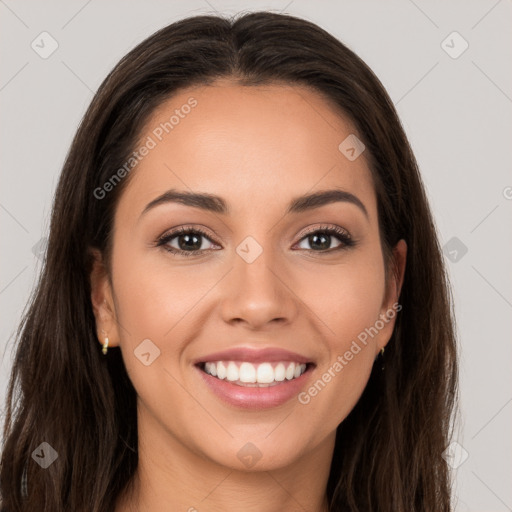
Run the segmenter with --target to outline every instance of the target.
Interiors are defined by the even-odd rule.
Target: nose
[[[271,252],[264,250],[256,260],[251,263],[236,255],[234,261],[234,267],[227,277],[224,285],[221,312],[224,321],[231,324],[244,324],[251,330],[261,330],[271,325],[285,325],[291,323],[296,318],[299,308],[296,296],[293,292],[293,284],[288,273],[281,268],[272,257]]]

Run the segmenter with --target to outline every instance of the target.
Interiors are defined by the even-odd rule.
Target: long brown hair
[[[17,332],[15,360],[9,385],[0,477],[1,511],[109,512],[137,468],[136,393],[128,377],[119,348],[112,348],[105,359],[98,343],[90,295],[91,247],[101,250],[110,269],[113,217],[119,197],[134,171],[101,200],[93,192],[107,182],[133,151],[145,122],[156,107],[180,89],[226,77],[247,86],[277,82],[309,86],[329,100],[331,104],[353,122],[366,147],[377,195],[383,253],[387,255],[401,238],[408,244],[407,262],[400,300],[402,307],[384,357],[385,371],[376,363],[364,392],[351,413],[338,427],[327,493],[331,511],[445,512],[451,509],[449,468],[442,455],[451,439],[457,394],[457,356],[450,291],[438,240],[417,164],[392,102],[382,85],[365,63],[341,42],[314,24],[292,16],[257,11],[230,19],[214,16],[199,16],[183,19],[158,31],[127,54],[102,83],[82,121],[66,158],[54,200],[47,252],[40,278]],[[43,471],[31,454],[45,441],[59,454],[55,462]]]

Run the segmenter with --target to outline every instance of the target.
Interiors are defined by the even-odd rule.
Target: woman
[[[101,85],[75,136],[57,187],[46,259],[38,287],[22,323],[9,389],[1,474],[2,511],[62,511],[201,510],[422,511],[450,511],[450,475],[442,454],[449,443],[457,386],[456,346],[449,290],[433,222],[415,159],[388,94],[371,70],[346,46],[312,23],[290,16],[259,12],[228,19],[212,16],[190,17],[161,29],[126,55]]]

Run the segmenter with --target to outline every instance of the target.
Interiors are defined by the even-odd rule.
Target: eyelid
[[[351,234],[345,228],[335,225],[330,225],[322,224],[318,226],[309,227],[302,230],[299,234],[299,241],[303,239],[304,237],[314,233],[318,231],[332,231],[345,235],[349,238],[352,238]]]
[[[157,237],[157,241],[170,236],[175,236],[184,233],[193,232],[197,232],[209,239],[213,242],[215,241],[215,237],[210,230],[202,225],[198,224],[191,224],[187,225],[181,225],[174,228],[167,229],[163,234]]]

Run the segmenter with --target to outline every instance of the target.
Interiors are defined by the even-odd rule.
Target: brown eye
[[[314,230],[304,236],[299,243],[307,243],[311,247],[300,247],[303,249],[316,252],[329,252],[341,249],[355,245],[354,241],[346,231],[341,228],[335,227],[328,227]],[[333,238],[338,240],[338,244],[333,247],[332,242]]]
[[[204,239],[211,241],[205,232],[197,228],[181,228],[179,229],[164,235],[159,239],[157,246],[163,246],[164,249],[172,253],[187,256],[196,255],[205,251],[212,250],[203,243]]]

